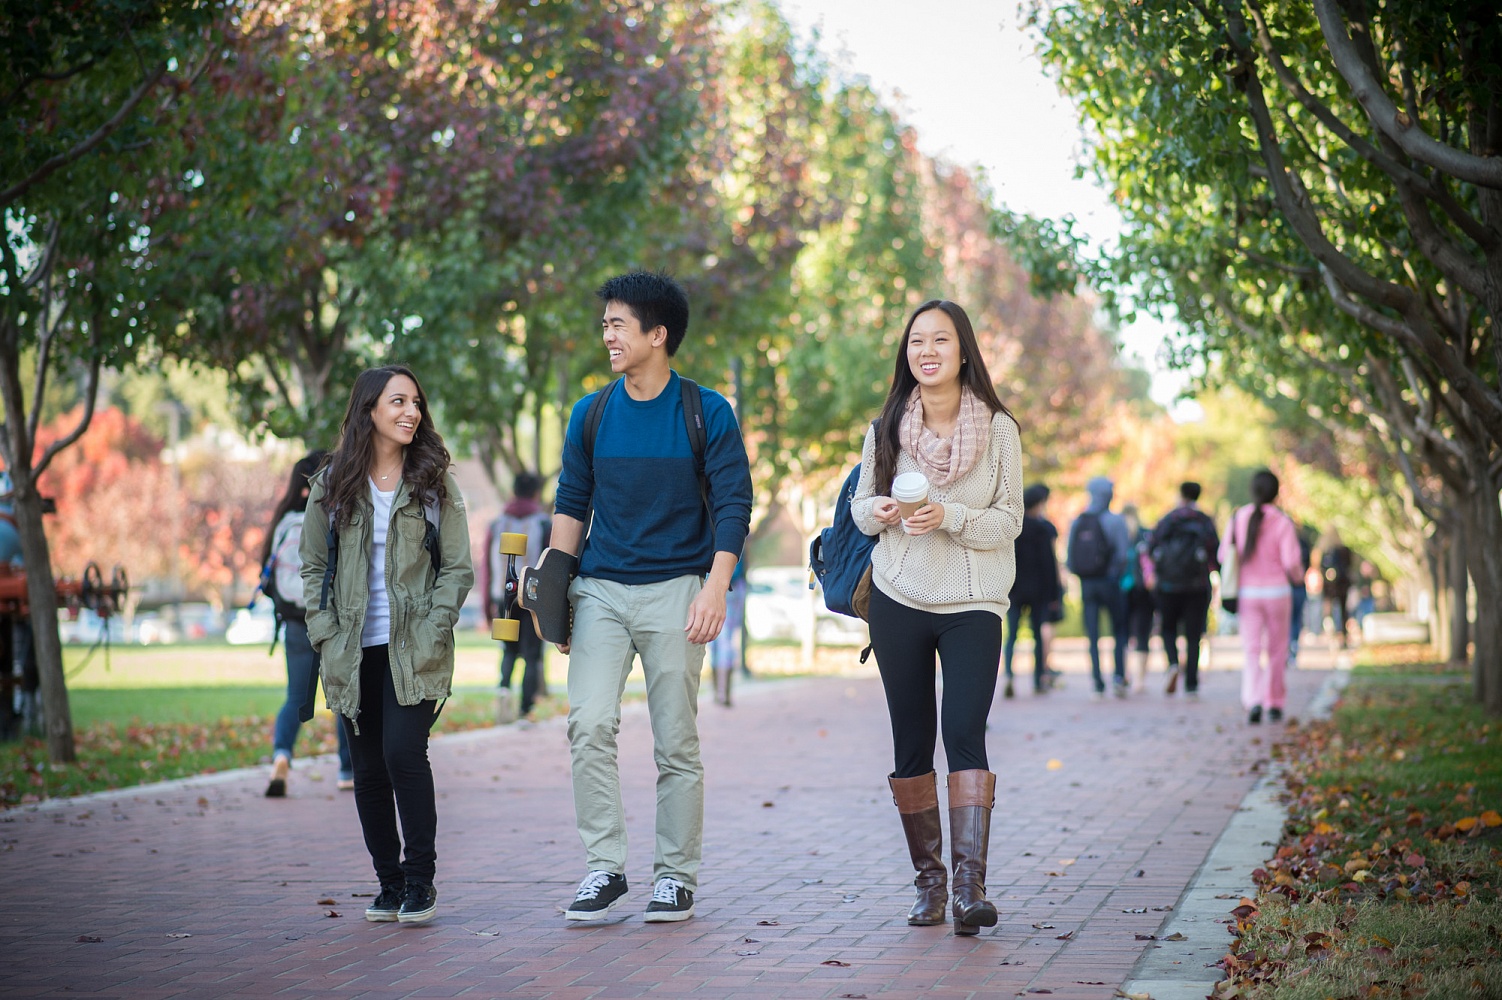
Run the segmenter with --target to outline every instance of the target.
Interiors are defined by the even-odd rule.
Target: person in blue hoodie
[[[688,331],[689,303],[682,287],[665,275],[636,271],[608,280],[596,293],[603,306],[602,343],[619,382],[606,398],[591,452],[583,430],[596,392],[574,405],[566,432],[551,543],[552,549],[578,555],[577,575],[568,590],[573,613],[567,678],[568,722],[576,819],[588,870],[564,916],[579,921],[601,920],[626,897],[627,838],[617,756],[622,694],[633,659],[641,659],[658,776],[653,891],[643,919],[652,923],[691,919],[703,846],[704,778],[696,720],[698,687],[707,644],[719,634],[727,617],[727,597],[749,528],[752,488],[747,454],[732,407],[722,394],[696,386],[705,432],[702,479],[685,423],[684,384],[669,362]]]
[[[1125,667],[1128,636],[1127,600],[1120,584],[1133,550],[1128,527],[1123,517],[1109,510],[1115,486],[1108,477],[1094,477],[1086,484],[1090,499],[1086,510],[1071,524],[1067,547],[1066,568],[1080,578],[1085,626],[1089,647],[1095,698],[1104,697],[1105,685],[1099,664],[1100,611],[1105,610],[1110,623],[1114,644],[1113,690],[1117,697],[1124,697],[1128,689]]]

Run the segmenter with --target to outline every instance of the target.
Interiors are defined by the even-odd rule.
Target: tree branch
[[[166,72],[166,67],[163,63],[126,98],[114,115],[91,134],[68,151],[57,154],[39,166],[29,175],[7,189],[0,190],[0,207],[8,206],[31,188],[59,169],[89,153],[111,135],[125,120],[142,100],[155,86]]]
[[[1351,87],[1355,97],[1376,127],[1400,146],[1406,154],[1457,178],[1487,188],[1502,189],[1502,157],[1478,156],[1441,143],[1430,136],[1406,113],[1399,111],[1359,56],[1346,28],[1335,0],[1313,0],[1313,7],[1337,70]]]
[[[32,482],[36,481],[58,453],[78,440],[88,429],[95,409],[101,365],[101,353],[98,348],[97,323],[90,323],[90,349],[84,403],[84,411],[75,427],[68,434],[52,443],[32,469]],[[34,434],[30,440],[35,444]]]

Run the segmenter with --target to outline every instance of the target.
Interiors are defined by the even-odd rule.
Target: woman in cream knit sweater
[[[986,720],[996,687],[1005,613],[1015,572],[1014,544],[1023,520],[1019,426],[995,393],[967,314],[955,303],[934,299],[918,307],[904,331],[891,390],[876,426],[868,433],[851,514],[862,531],[879,537],[872,556],[871,637],[888,703],[894,741],[895,768],[889,779],[916,872],[917,899],[907,918],[911,925],[942,924],[948,899],[934,758],[940,728],[947,758],[955,934],[973,934],[997,923],[997,911],[986,898],[985,877],[995,776],[989,769],[985,743]],[[895,476],[920,471],[929,481],[928,503],[904,520],[890,494]],[[935,694],[936,659],[942,663],[945,695],[940,713]]]

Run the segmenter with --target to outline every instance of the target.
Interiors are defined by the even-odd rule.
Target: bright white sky
[[[788,18],[803,33],[818,25],[822,32],[821,49],[843,68],[868,77],[878,92],[893,97],[905,120],[917,129],[923,151],[957,164],[983,168],[999,202],[1015,210],[1055,219],[1072,213],[1092,240],[1109,241],[1119,232],[1120,220],[1106,193],[1090,179],[1075,179],[1075,169],[1084,156],[1081,128],[1073,107],[1045,72],[1022,25],[1016,0],[889,0],[777,0]],[[1186,380],[1156,360],[1164,332],[1160,324],[1142,321],[1120,332],[1124,351],[1153,374],[1153,398],[1168,406]]]

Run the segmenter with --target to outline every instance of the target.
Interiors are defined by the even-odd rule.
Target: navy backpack
[[[826,606],[832,612],[867,620],[872,582],[871,554],[877,541],[876,536],[867,535],[856,525],[851,514],[851,505],[860,478],[861,466],[858,462],[845,480],[835,506],[833,524],[819,533],[810,544],[810,569],[822,587]],[[861,662],[865,662],[870,646],[861,655]]]

